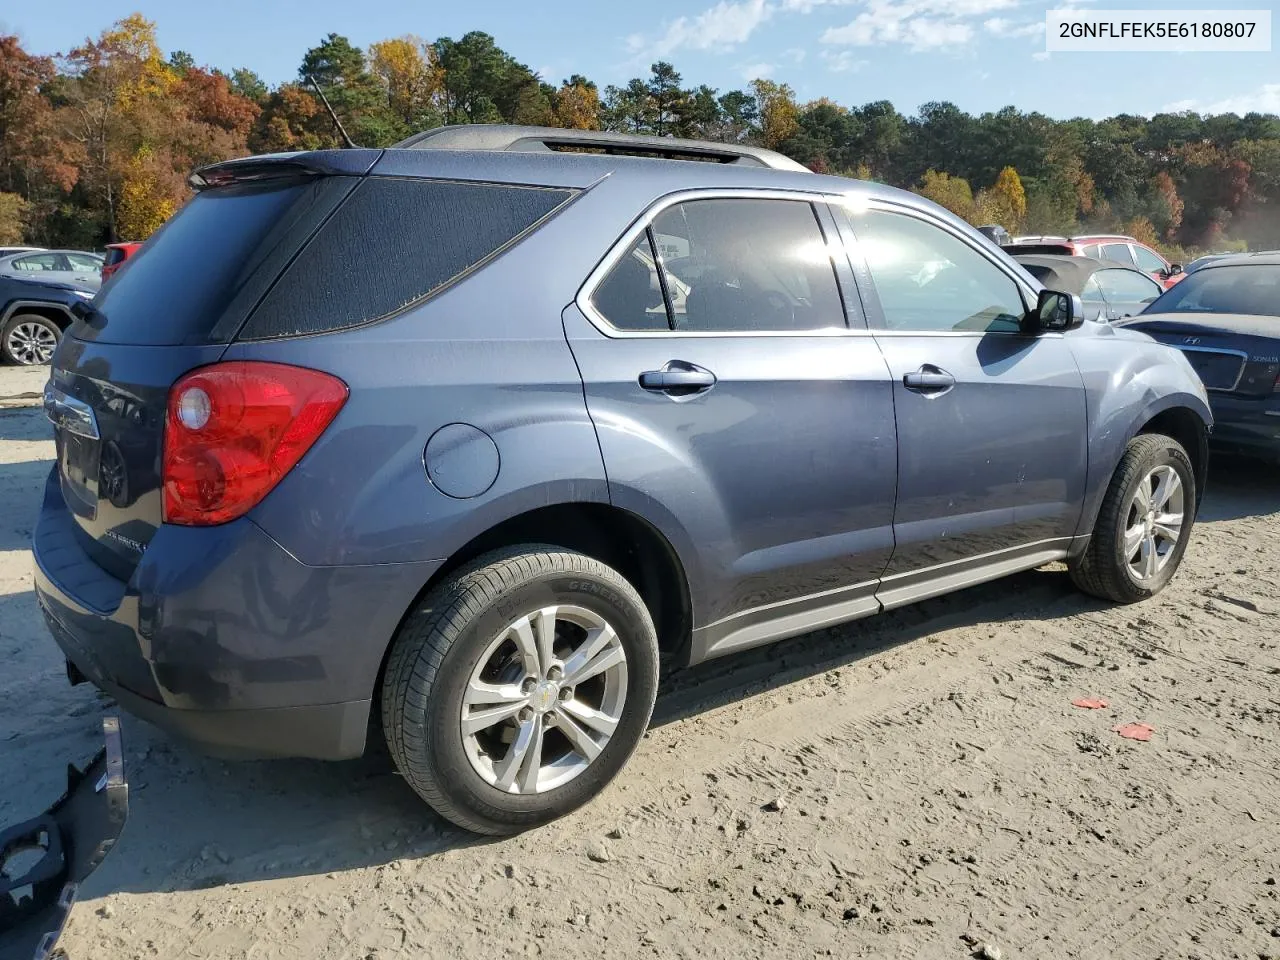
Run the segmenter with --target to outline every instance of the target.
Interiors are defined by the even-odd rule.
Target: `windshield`
[[[1239,265],[1206,267],[1190,275],[1155,300],[1144,312],[1148,314],[1163,313],[1197,313],[1238,314],[1258,316],[1280,316],[1280,264],[1241,264]]]

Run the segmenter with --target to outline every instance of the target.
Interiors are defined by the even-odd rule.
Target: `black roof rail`
[[[614,132],[500,124],[466,124],[437,127],[418,133],[393,145],[393,149],[439,149],[529,152],[586,152],[747,165],[794,171],[809,172],[806,167],[777,152],[757,147],[706,141],[637,135]]]

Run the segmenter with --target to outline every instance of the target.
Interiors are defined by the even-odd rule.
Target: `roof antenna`
[[[346,148],[356,149],[357,145],[352,141],[313,75],[307,73],[307,79],[313,87],[333,121]]]

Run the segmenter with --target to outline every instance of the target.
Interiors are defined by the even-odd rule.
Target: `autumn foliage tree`
[[[975,199],[971,186],[967,180],[930,169],[926,171],[916,192],[965,220],[972,222],[977,218]]]
[[[24,50],[16,37],[0,35],[0,237],[50,245],[96,247],[113,238],[142,239],[191,195],[185,180],[194,166],[252,152],[325,149],[343,146],[335,125],[308,81],[313,76],[352,138],[361,146],[387,147],[411,133],[445,123],[532,124],[706,139],[771,147],[822,173],[873,179],[919,192],[976,224],[997,222],[1009,229],[1056,233],[1101,230],[1128,232],[1158,243],[1201,248],[1249,243],[1280,248],[1280,117],[1263,113],[1204,115],[1188,112],[1060,120],[1010,107],[974,115],[947,101],[925,103],[909,116],[886,100],[857,105],[822,96],[802,104],[782,80],[757,78],[741,89],[722,90],[687,80],[674,63],[659,60],[644,74],[602,88],[580,73],[554,84],[479,31],[430,40],[407,33],[360,47],[338,33],[321,34],[300,56],[296,76],[273,87],[244,65],[200,65],[189,52],[160,50],[154,23],[135,13],[63,54],[51,57]]]

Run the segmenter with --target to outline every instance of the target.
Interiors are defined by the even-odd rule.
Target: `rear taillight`
[[[163,458],[163,513],[165,522],[189,525],[214,525],[238,518],[262,500],[317,440],[345,403],[349,392],[344,382],[324,372],[267,362],[235,361],[200,368],[182,377],[170,390],[165,427]]]

